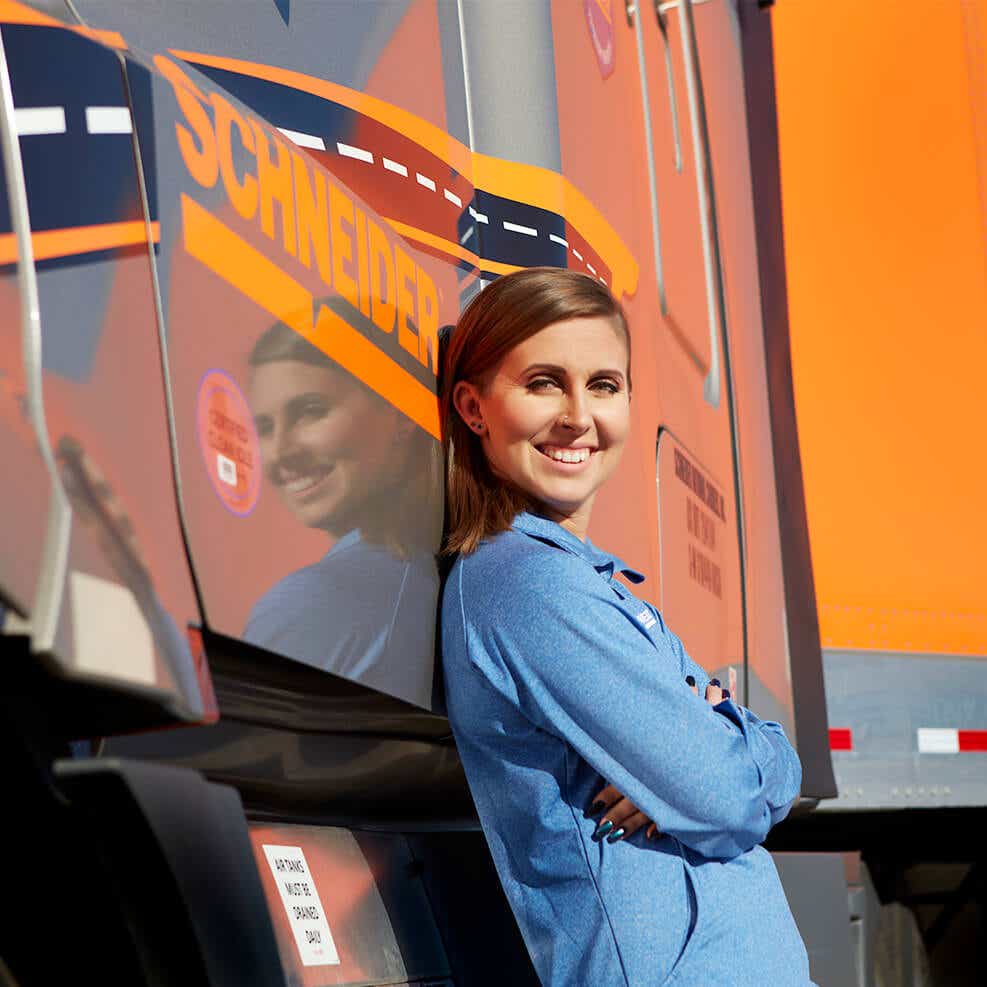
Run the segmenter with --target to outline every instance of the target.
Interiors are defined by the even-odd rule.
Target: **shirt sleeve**
[[[658,654],[645,632],[621,606],[621,600],[601,577],[581,560],[556,550],[530,554],[507,572],[478,579],[474,589],[460,568],[462,617],[470,659],[482,674],[533,723],[571,745],[590,765],[656,822],[660,830],[708,857],[731,858],[761,842],[798,793],[802,773],[797,758],[777,724],[763,724],[727,700],[714,708],[687,687],[680,676],[682,645],[662,624]]]
[[[775,769],[769,779],[768,803],[771,813],[771,828],[784,819],[797,799],[801,788],[802,769],[799,759],[784,733],[782,725],[773,721],[762,721],[750,710],[730,700],[715,707],[717,711],[727,716],[742,730],[746,730],[749,743],[755,748],[767,745],[771,751],[763,751],[757,759],[759,763],[772,763]],[[667,628],[661,615],[652,605],[647,605],[660,622],[667,639],[679,659],[682,678],[691,673],[695,680],[698,694],[702,697],[710,680],[709,674],[688,655],[680,639]]]

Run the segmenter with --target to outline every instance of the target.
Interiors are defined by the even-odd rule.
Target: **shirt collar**
[[[360,542],[361,538],[361,533],[359,529],[353,529],[338,539],[328,551],[326,555],[344,551]]]
[[[610,581],[616,573],[623,574],[629,581],[636,584],[644,581],[644,576],[639,572],[629,567],[619,558],[596,547],[589,540],[583,541],[556,522],[529,512],[522,512],[516,516],[512,525],[513,529],[550,544],[585,560]]]

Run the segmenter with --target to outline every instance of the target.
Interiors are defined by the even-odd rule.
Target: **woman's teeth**
[[[580,463],[584,462],[589,458],[590,452],[589,448],[571,449],[543,447],[539,450],[546,456],[556,461],[568,463]]]
[[[306,476],[289,481],[284,484],[285,489],[290,493],[300,493],[305,491],[314,486],[323,477],[319,476]]]

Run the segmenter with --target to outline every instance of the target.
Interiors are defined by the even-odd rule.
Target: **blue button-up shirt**
[[[619,572],[635,583],[643,579],[618,560],[545,518],[521,513],[510,530],[483,543],[474,554],[457,559],[445,588],[442,609],[442,646],[449,715],[475,803],[499,875],[541,980],[545,985],[735,985],[803,987],[810,982],[806,953],[770,856],[759,844],[799,794],[800,762],[777,723],[764,722],[730,700],[713,707],[702,698],[708,679],[652,605],[635,597],[614,575]],[[664,837],[648,841],[643,830],[615,844],[592,840],[597,821],[584,812],[606,779],[656,822]],[[700,694],[696,696],[683,680],[693,674]]]

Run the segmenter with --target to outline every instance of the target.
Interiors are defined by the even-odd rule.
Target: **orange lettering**
[[[219,168],[227,195],[237,212],[245,219],[251,219],[256,212],[258,203],[257,182],[253,175],[246,171],[242,183],[238,179],[233,166],[232,135],[232,125],[236,125],[242,145],[249,153],[255,153],[255,143],[254,138],[244,118],[227,100],[217,94],[212,94],[210,98],[215,108],[215,119],[219,156]]]
[[[369,318],[371,313],[369,276],[367,252],[367,231],[365,214],[357,207],[356,212],[357,253],[359,296],[359,305],[361,313]]]
[[[347,222],[351,231],[354,223],[354,208],[352,200],[333,184],[329,182],[329,196],[330,228],[332,244],[332,262],[333,284],[337,292],[355,308],[359,307],[358,287],[351,275],[343,266],[353,259],[353,243],[351,234],[343,229],[343,220]]]
[[[191,176],[204,188],[212,188],[218,179],[219,167],[215,135],[209,117],[202,105],[207,99],[185,73],[168,59],[156,54],[154,61],[157,68],[172,85],[178,102],[195,135],[179,123],[175,124],[178,145],[184,162]]]
[[[368,238],[372,316],[374,323],[384,332],[389,333],[393,331],[396,312],[395,297],[395,270],[389,242],[383,230],[373,220],[368,220]]]
[[[300,261],[307,267],[311,266],[310,246],[314,248],[318,272],[324,282],[328,285],[332,285],[330,268],[329,229],[325,178],[317,171],[312,172],[313,183],[309,183],[309,173],[304,157],[293,151],[299,254]]]
[[[414,297],[408,286],[415,283],[415,274],[416,266],[413,260],[400,246],[395,246],[396,270],[396,286],[398,337],[400,345],[418,359],[419,347],[417,333],[414,327]]]
[[[419,320],[419,358],[423,365],[428,366],[430,353],[433,373],[438,374],[438,299],[435,283],[422,267],[417,266],[417,285]]]
[[[275,234],[273,204],[276,199],[281,207],[284,249],[292,256],[296,255],[295,213],[292,180],[291,153],[279,139],[274,141],[278,160],[276,165],[271,161],[268,139],[258,123],[251,119],[250,125],[254,132],[257,146],[258,178],[260,190],[261,224],[264,233],[273,239]]]

